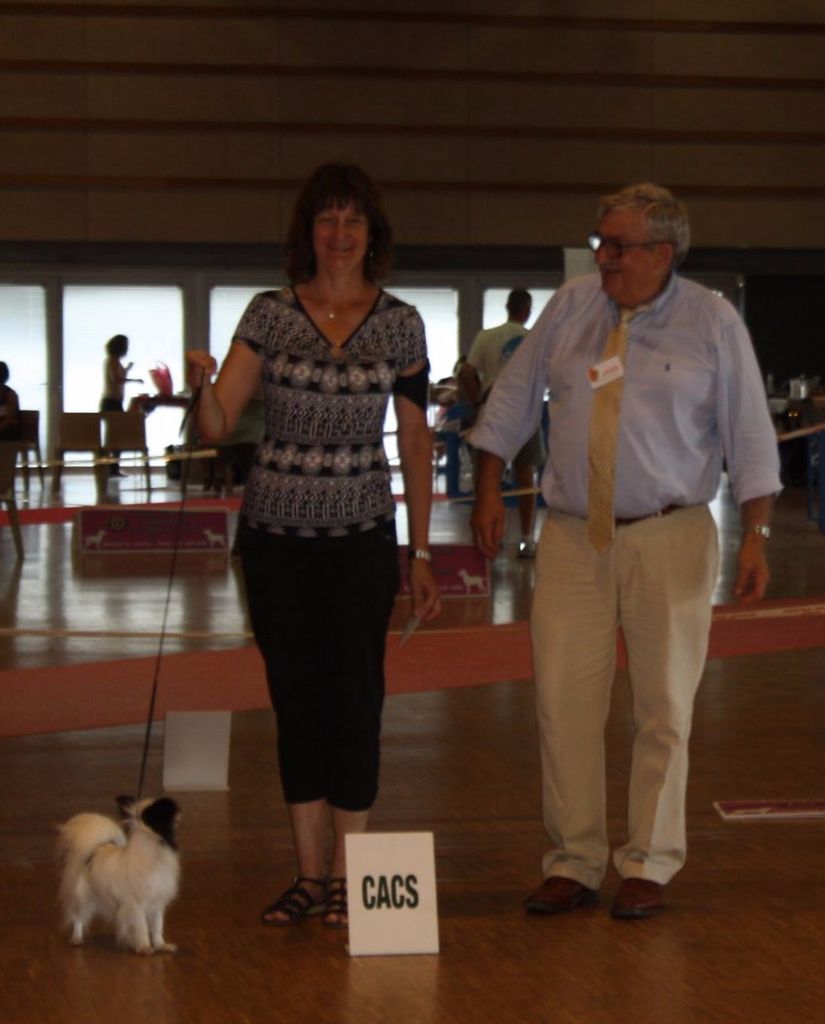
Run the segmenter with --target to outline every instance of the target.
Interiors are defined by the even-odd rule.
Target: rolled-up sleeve
[[[719,383],[717,397],[717,413],[720,435],[732,492],[738,506],[750,499],[778,493],[781,489],[777,438],[770,414],[761,374],[747,329],[737,315],[723,325],[719,345]]]

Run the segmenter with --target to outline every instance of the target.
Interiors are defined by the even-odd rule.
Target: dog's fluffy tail
[[[122,847],[126,845],[126,836],[122,827],[112,819],[102,815],[91,813],[80,813],[58,827],[57,851],[62,870],[61,899],[74,889],[75,880],[99,847],[110,844]]]

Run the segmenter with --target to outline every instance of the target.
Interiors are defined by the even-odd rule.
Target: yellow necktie
[[[595,551],[600,554],[608,547],[615,534],[614,511],[614,484],[619,415],[623,389],[623,375],[594,390],[591,413],[588,452],[588,537]],[[620,320],[608,336],[602,358],[603,362],[615,356],[624,364],[630,321],[639,310],[622,308],[620,312]]]

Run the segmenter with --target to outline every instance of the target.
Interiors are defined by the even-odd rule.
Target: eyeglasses
[[[659,243],[651,240],[637,243],[622,243],[614,239],[604,237],[597,233],[589,235],[587,240],[589,246],[594,253],[598,253],[602,248],[609,259],[618,259],[622,257],[626,251],[637,248],[651,248]]]

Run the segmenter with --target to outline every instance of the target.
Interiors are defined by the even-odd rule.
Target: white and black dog
[[[58,851],[62,868],[59,899],[72,944],[81,945],[87,928],[96,917],[104,918],[113,928],[119,945],[145,955],[161,952],[175,952],[176,946],[165,942],[163,931],[165,910],[178,893],[180,869],[176,838],[176,827],[180,812],[177,804],[170,798],[137,801],[130,797],[118,797],[122,823],[96,813],[80,813],[59,827]]]

